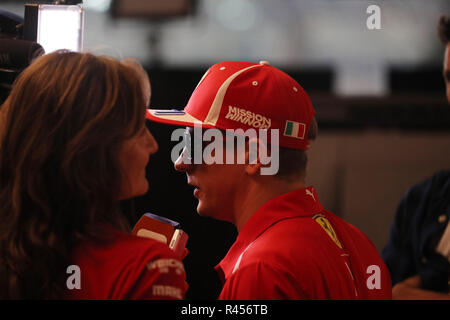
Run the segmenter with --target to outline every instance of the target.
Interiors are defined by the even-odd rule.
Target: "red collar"
[[[247,247],[257,238],[269,228],[276,223],[282,220],[295,217],[306,217],[315,215],[323,210],[314,187],[310,187],[299,189],[276,197],[268,201],[253,214],[240,231],[236,240],[225,257],[216,267],[221,277],[225,276],[222,273],[229,275],[233,269],[238,258]]]

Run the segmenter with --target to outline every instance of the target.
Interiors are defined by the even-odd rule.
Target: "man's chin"
[[[205,217],[214,218],[212,219],[217,219],[215,211],[211,210],[211,208],[206,207],[202,200],[199,200],[199,202],[197,206],[197,212],[200,216]]]
[[[199,200],[198,204],[196,209],[198,214],[203,217],[210,217],[210,215],[208,215],[208,211],[206,210],[205,209],[203,205],[202,204],[201,200]]]

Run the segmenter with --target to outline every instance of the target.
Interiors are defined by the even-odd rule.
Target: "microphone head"
[[[182,258],[188,238],[188,235],[180,228],[180,224],[177,222],[164,217],[149,213],[145,213],[140,219],[133,228],[132,233],[137,236],[154,239],[168,245],[175,253],[178,257]]]
[[[132,230],[132,234],[139,236],[150,238],[160,241],[164,243],[169,244],[172,238],[176,228],[179,227],[179,223],[163,217],[149,213],[145,213],[136,224]]]

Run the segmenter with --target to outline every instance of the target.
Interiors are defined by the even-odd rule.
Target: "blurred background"
[[[224,60],[267,61],[285,71],[300,83],[309,94],[314,105],[319,126],[319,135],[309,153],[307,184],[315,186],[325,207],[356,226],[369,236],[381,253],[388,239],[390,228],[398,203],[409,187],[443,169],[450,169],[450,107],[446,99],[442,71],[444,46],[438,38],[436,28],[440,14],[450,14],[450,0],[401,0],[379,1],[345,0],[85,0],[84,50],[119,58],[134,57],[140,60],[148,72],[152,85],[151,108],[183,108],[200,78],[210,65]],[[213,268],[224,256],[236,237],[236,229],[230,224],[198,216],[195,209],[197,204],[183,174],[176,172],[170,159],[172,127],[151,123],[150,128],[160,145],[160,150],[151,160],[148,170],[150,189],[147,195],[135,200],[138,215],[151,212],[179,221],[190,235],[188,246],[190,253],[185,262],[189,284],[188,299],[215,299],[220,287]],[[371,15],[366,8],[374,4],[380,7],[381,29],[369,30],[366,23]],[[24,16],[24,1],[0,0],[0,9]]]

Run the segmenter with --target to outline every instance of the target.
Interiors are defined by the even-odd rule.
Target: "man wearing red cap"
[[[237,239],[225,257],[216,268],[224,283],[219,299],[391,299],[391,285],[389,273],[376,249],[367,237],[358,230],[322,207],[314,187],[305,185],[306,163],[306,151],[309,147],[309,140],[314,138],[317,130],[312,104],[307,94],[297,82],[285,73],[264,62],[258,64],[243,62],[223,62],[212,66],[203,76],[184,110],[148,110],[147,118],[154,121],[187,126],[188,136],[194,135],[194,145],[198,140],[195,127],[201,125],[203,129],[213,128],[228,132],[222,144],[229,141],[228,131],[238,136],[250,131],[258,132],[256,136],[247,135],[246,148],[233,148],[234,157],[228,157],[226,162],[207,163],[203,152],[203,161],[190,161],[189,148],[185,148],[175,164],[175,168],[186,173],[189,184],[195,187],[194,195],[199,201],[197,209],[199,214],[231,222],[236,225],[239,232]],[[261,149],[271,154],[277,172],[263,173],[268,164],[261,159]],[[251,147],[256,145],[259,152],[255,159],[251,158]],[[207,151],[209,143],[201,140],[201,151]],[[245,162],[234,161],[240,156],[244,156]],[[223,148],[230,151],[228,144]]]

